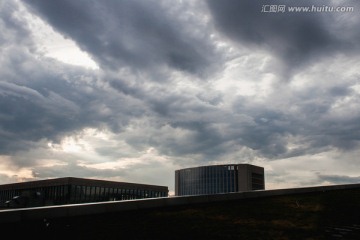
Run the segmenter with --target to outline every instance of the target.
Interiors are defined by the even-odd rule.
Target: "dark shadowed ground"
[[[360,239],[360,189],[354,190],[339,190],[326,192],[281,196],[204,204],[198,205],[191,205],[157,209],[133,211],[59,219],[48,219],[40,221],[26,222],[15,224],[3,224],[0,229],[3,236],[9,234],[8,238],[1,239],[137,239],[242,239],[246,240],[257,239],[261,240],[272,239],[353,239]]]

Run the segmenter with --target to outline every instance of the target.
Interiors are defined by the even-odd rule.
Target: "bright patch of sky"
[[[32,33],[33,39],[37,49],[36,50],[43,56],[52,58],[64,63],[72,65],[79,66],[95,70],[100,69],[96,62],[92,60],[88,53],[85,52],[80,49],[72,39],[66,38],[57,32],[50,26],[44,21],[38,17],[28,12],[21,3],[18,3],[19,7],[19,11],[17,13],[17,17],[24,19],[27,23]]]

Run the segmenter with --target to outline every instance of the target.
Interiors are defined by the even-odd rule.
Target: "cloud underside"
[[[359,147],[360,118],[359,45],[359,16],[349,12],[346,19],[338,14],[278,14],[268,15],[261,13],[262,1],[209,1],[205,3],[153,1],[58,1],[54,2],[33,0],[22,3],[0,3],[0,27],[3,33],[0,37],[0,45],[2,49],[0,89],[0,152],[8,169],[30,169],[29,177],[54,177],[69,173],[80,177],[120,178],[124,180],[150,179],[156,183],[172,181],[172,170],[180,167],[230,162],[245,162],[265,164],[270,170],[274,184],[282,168],[271,162],[284,161],[284,166],[290,166],[296,161],[300,166],[302,159],[316,159],[324,155],[333,162],[340,152],[345,157],[337,160],[339,165],[353,165],[352,157]],[[99,70],[91,70],[63,63],[42,55],[33,37],[33,30],[20,15],[23,10],[43,21],[64,37],[72,40],[98,64]],[[312,175],[317,183],[356,181],[356,171],[348,175],[344,167],[339,174],[326,167]],[[161,170],[171,172],[163,177],[167,180],[161,178]],[[9,175],[8,171],[0,170],[0,174]],[[356,8],[359,3],[352,2]]]

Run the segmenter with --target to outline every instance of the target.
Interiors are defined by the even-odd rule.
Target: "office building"
[[[168,197],[168,187],[161,186],[110,181],[68,177],[63,178],[51,179],[27,182],[16,183],[0,185],[0,207],[26,207],[43,206],[69,204],[84,203],[107,201],[138,199],[149,198],[164,197]]]
[[[264,168],[248,164],[230,164],[226,165],[221,165],[205,166],[175,170],[175,196],[190,195],[199,195],[210,194],[225,193],[246,191],[259,190],[265,189]]]

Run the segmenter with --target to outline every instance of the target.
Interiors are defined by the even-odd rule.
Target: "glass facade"
[[[186,195],[201,195],[208,194],[227,193],[248,190],[257,190],[264,189],[264,175],[263,168],[246,164],[238,164],[236,165],[222,165],[206,166],[176,170],[175,173],[175,195],[179,196]]]
[[[70,187],[70,199],[68,199],[70,203],[79,203],[94,202],[107,201],[128,200],[148,198],[166,197],[167,193],[163,191],[146,190],[138,188],[127,189],[123,188],[111,187],[89,186],[74,185]]]
[[[117,183],[95,180],[80,179],[79,181],[64,181],[64,185],[55,184],[51,186],[51,180],[45,180],[46,184],[37,183],[31,185],[39,185],[29,187],[27,183],[19,183],[11,185],[6,190],[6,186],[0,186],[0,207],[28,207],[43,206],[67,204],[85,203],[94,202],[126,200],[149,198],[164,197],[168,197],[168,188],[160,186],[146,185],[126,183]],[[17,189],[13,189],[15,185]]]
[[[206,166],[202,167],[188,169],[178,170],[177,173],[178,185],[179,187],[177,195],[194,195],[213,194],[220,193],[237,192],[237,169],[233,166]]]

